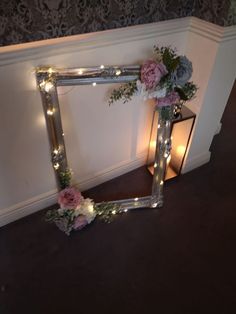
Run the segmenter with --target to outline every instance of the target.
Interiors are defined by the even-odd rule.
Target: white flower
[[[60,208],[57,210],[59,215],[62,216],[63,216],[63,215],[66,210],[62,208]]]
[[[146,100],[148,99],[148,95],[149,93],[146,89],[146,87],[144,83],[140,83],[142,82],[139,80],[136,81],[137,90],[136,95],[141,95],[145,101]]]
[[[166,86],[162,88],[158,87],[154,90],[147,90],[145,85],[143,82],[142,84],[140,80],[137,80],[136,84],[137,86],[137,95],[141,95],[142,96],[144,100],[155,98],[161,98],[166,96],[167,92]]]
[[[161,88],[157,88],[156,90],[149,93],[149,98],[160,98],[165,97],[167,93],[167,89],[165,88],[159,89]]]
[[[156,56],[156,60],[159,64],[160,63],[164,60],[163,59],[162,55],[160,51],[156,51],[155,54],[156,54],[155,58]]]
[[[83,200],[80,205],[75,211],[75,215],[77,216],[80,215],[84,215],[89,223],[96,217],[96,213],[94,209],[94,204],[92,200],[88,198],[87,198]]]

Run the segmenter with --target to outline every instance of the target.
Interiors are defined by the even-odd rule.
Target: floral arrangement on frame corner
[[[193,82],[189,81],[192,75],[193,70],[191,61],[185,56],[178,56],[176,50],[169,47],[160,47],[154,46],[154,53],[153,58],[145,61],[141,66],[140,77],[136,80],[121,85],[118,89],[114,89],[111,94],[109,100],[109,105],[116,101],[121,100],[125,103],[129,101],[135,95],[141,95],[145,100],[150,99],[154,99],[163,119],[172,119],[173,115],[172,106],[178,104],[182,105],[185,102],[193,98],[197,90],[196,86]],[[68,168],[66,171],[60,173],[60,183],[62,190],[59,192],[58,199],[59,208],[50,210],[46,213],[46,220],[50,222],[54,222],[60,229],[68,235],[74,230],[80,230],[92,222],[97,215],[103,218],[106,222],[110,222],[115,214],[119,214],[125,212],[116,204],[108,203],[104,202],[96,205],[93,200],[88,198],[84,198],[78,189],[71,185],[71,180],[72,172]]]
[[[58,195],[58,200],[59,208],[55,209],[48,210],[46,214],[46,221],[50,222],[54,222],[60,230],[64,232],[69,236],[72,230],[76,231],[82,229],[89,224],[98,216],[106,222],[111,222],[115,214],[120,214],[124,212],[117,204],[107,203],[109,202],[103,202],[99,204],[95,204],[93,200],[89,198],[84,198],[81,193],[77,187],[71,185],[72,172],[69,168],[65,172],[60,172],[60,185],[62,189]]]
[[[125,103],[131,100],[132,96],[137,95],[141,95],[145,100],[150,99],[155,99],[157,108],[160,110],[163,119],[169,119],[173,118],[171,105],[177,105],[182,106],[184,102],[188,101],[193,98],[197,90],[196,85],[190,81],[193,70],[191,61],[186,56],[178,55],[176,49],[172,49],[171,47],[162,47],[154,46],[153,58],[147,60],[141,65],[140,77],[136,80],[122,85],[117,89],[112,91],[109,101],[109,105],[116,101],[121,100]]]

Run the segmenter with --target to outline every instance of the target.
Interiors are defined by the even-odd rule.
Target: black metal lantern
[[[168,180],[180,175],[184,160],[193,128],[196,116],[192,111],[185,106],[182,106],[181,111],[177,110],[176,113],[177,113],[171,123],[171,134],[172,146],[171,153],[167,160],[167,164],[165,176],[165,180]],[[155,110],[153,116],[149,147],[147,163],[148,170],[153,174],[154,170],[154,159],[156,147],[156,135],[158,131],[158,112],[159,111]]]

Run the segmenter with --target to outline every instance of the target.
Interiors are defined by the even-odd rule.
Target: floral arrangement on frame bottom
[[[78,189],[70,184],[72,174],[71,170],[67,169],[66,171],[60,173],[60,184],[63,189],[59,192],[58,199],[58,203],[60,207],[57,209],[48,210],[46,214],[46,221],[50,222],[54,222],[60,230],[64,232],[68,235],[74,230],[80,230],[89,224],[98,216],[106,222],[111,222],[111,221],[115,214],[123,213],[119,205],[105,202],[99,204],[95,204],[93,200],[88,198],[84,198]]]

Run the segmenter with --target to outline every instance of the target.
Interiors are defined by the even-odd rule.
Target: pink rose
[[[68,187],[61,191],[60,192],[58,198],[58,203],[59,203],[61,208],[68,209],[75,209],[81,202],[83,198],[79,190],[74,187]]]
[[[168,73],[168,72],[164,64],[162,63],[156,63],[156,62],[152,60],[148,60],[142,65],[141,72],[141,82],[144,83],[147,89],[153,89],[160,81],[162,77]]]
[[[168,96],[162,97],[157,99],[157,105],[158,107],[169,106],[173,104],[175,104],[179,102],[180,101],[180,97],[178,93],[174,91],[173,91],[167,95]]]
[[[85,216],[84,215],[80,215],[75,219],[73,227],[74,230],[80,230],[88,224],[88,222]]]

